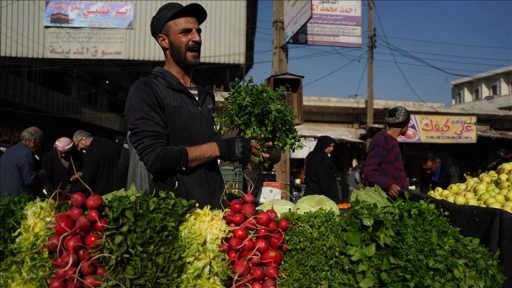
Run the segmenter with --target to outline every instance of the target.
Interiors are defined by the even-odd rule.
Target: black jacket
[[[119,173],[119,152],[115,143],[108,139],[98,137],[94,137],[91,142],[83,158],[82,180],[96,193],[102,195],[118,190],[122,188]],[[81,190],[86,193],[90,191],[79,182],[74,190]]]
[[[74,175],[74,168],[79,173],[82,169],[82,156],[80,152],[75,149],[71,149],[64,158],[69,162],[67,167],[64,165],[55,148],[52,149],[44,154],[42,161],[42,167],[45,173],[44,182],[44,187],[46,191],[50,195],[57,190],[65,190],[74,191],[70,184],[77,184],[75,183],[70,183],[71,176]]]
[[[215,208],[219,208],[224,186],[217,160],[207,162],[192,168],[188,168],[188,154],[185,147],[216,141],[219,137],[214,129],[214,96],[212,91],[202,86],[198,86],[198,101],[187,88],[182,85],[174,75],[162,68],[154,68],[149,75],[138,80],[133,84],[129,92],[125,109],[125,116],[130,134],[129,139],[146,167],[152,176],[151,189],[174,192],[176,196],[190,200],[195,200],[202,206],[209,205]]]

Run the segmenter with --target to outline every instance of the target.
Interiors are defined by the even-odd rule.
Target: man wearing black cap
[[[377,185],[385,191],[390,197],[395,198],[399,195],[400,190],[406,190],[408,187],[407,179],[397,138],[406,134],[410,120],[410,113],[405,107],[399,106],[388,109],[385,117],[386,129],[377,132],[371,140],[363,171],[366,180],[372,185]]]
[[[214,93],[197,79],[192,77],[193,68],[199,64],[202,40],[200,25],[207,19],[207,12],[201,5],[194,3],[184,6],[178,3],[167,3],[160,8],[153,17],[150,24],[151,34],[163,51],[165,58],[164,67],[154,68],[150,74],[136,81],[130,89],[125,108],[125,116],[130,134],[129,139],[143,163],[152,176],[151,190],[174,192],[176,196],[190,200],[196,200],[200,206],[210,205],[215,208],[220,207],[224,185],[218,164],[218,160],[247,163],[252,153],[259,153],[258,146],[247,139],[239,137],[221,139],[214,130]]]

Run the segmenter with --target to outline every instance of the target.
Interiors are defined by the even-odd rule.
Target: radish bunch
[[[224,217],[225,221],[231,228],[231,234],[225,239],[221,245],[221,249],[227,256],[232,268],[229,286],[236,288],[248,287],[257,288],[268,288],[277,287],[277,279],[279,275],[279,265],[281,264],[283,252],[287,251],[284,233],[288,228],[288,220],[284,218],[278,219],[277,214],[272,208],[265,211],[257,212],[254,203],[254,196],[248,192],[240,199],[235,199],[230,202],[230,209],[226,210]]]
[[[101,283],[100,279],[106,275],[104,265],[93,255],[92,251],[98,247],[102,239],[102,233],[106,227],[107,223],[106,219],[102,218],[100,210],[104,199],[98,194],[92,194],[87,197],[83,192],[77,192],[70,195],[70,199],[71,209],[55,216],[55,233],[50,238],[46,246],[51,251],[55,253],[55,259],[52,265],[57,269],[53,277],[50,282],[49,288],[92,287],[98,287]]]

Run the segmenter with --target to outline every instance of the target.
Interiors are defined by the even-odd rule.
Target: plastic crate
[[[243,196],[243,172],[241,167],[221,167],[220,170],[224,181],[225,187],[225,193],[232,196],[236,196],[240,197]]]

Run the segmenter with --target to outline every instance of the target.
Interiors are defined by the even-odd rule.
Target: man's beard
[[[170,42],[170,54],[176,65],[185,71],[189,71],[200,63],[200,59],[199,58],[190,60],[186,58],[187,46],[183,49],[181,49],[176,45],[172,42]]]

